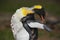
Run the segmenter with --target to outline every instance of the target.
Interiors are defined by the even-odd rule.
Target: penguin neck
[[[19,19],[24,17],[24,15],[22,13],[22,9],[19,9],[19,12],[16,14],[19,16],[17,16]]]

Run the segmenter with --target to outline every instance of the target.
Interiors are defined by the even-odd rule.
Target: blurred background
[[[44,5],[42,6],[46,9],[44,10],[49,14],[47,15],[51,17],[48,17],[54,20],[60,20],[60,0],[0,0],[0,40],[14,40],[13,36],[10,25],[10,22],[12,14],[15,13],[16,10],[21,7],[25,6],[30,7],[37,4]],[[56,25],[51,25],[49,26],[54,27],[53,31],[52,32],[48,32],[44,30],[39,30],[39,34],[38,32],[39,37],[38,40],[60,40],[60,24],[54,24]]]

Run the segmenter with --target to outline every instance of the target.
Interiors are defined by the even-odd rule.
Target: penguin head
[[[32,8],[33,11],[40,16],[44,16],[42,17],[45,18],[45,11],[43,6],[41,5],[34,5]]]
[[[22,14],[23,16],[27,16],[29,14],[33,14],[34,12],[28,8],[26,7],[22,7]]]

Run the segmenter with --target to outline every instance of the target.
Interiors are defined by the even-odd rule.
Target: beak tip
[[[52,30],[52,28],[51,30],[48,26],[44,25],[44,29],[49,32],[53,31]]]

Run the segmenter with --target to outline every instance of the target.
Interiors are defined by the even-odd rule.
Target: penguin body
[[[16,10],[16,12],[13,15],[11,19],[11,28],[12,28],[13,36],[14,36],[15,40],[31,40],[32,39],[32,37],[31,38],[29,33],[28,30],[26,30],[24,27],[26,26],[26,27],[29,27],[29,28],[31,31],[34,30],[34,33],[33,34],[35,34],[35,37],[33,37],[33,40],[35,40],[36,37],[36,40],[37,40],[37,37],[36,36],[37,36],[37,34],[38,32],[36,31],[38,27],[39,29],[44,29],[44,24],[42,24],[36,21],[35,21],[35,19],[34,19],[34,14],[33,14],[35,12],[31,11],[29,8],[25,7],[24,8],[20,8],[20,9]],[[30,14],[28,15],[28,14]],[[22,18],[24,18],[22,19]],[[47,27],[45,26],[47,28]],[[24,20],[23,19],[24,19]],[[28,28],[27,28],[28,29]]]
[[[21,9],[19,9],[14,13],[16,14],[13,14],[11,21],[11,26],[14,38],[17,40],[29,40],[29,34],[25,29],[23,26],[22,22],[21,21],[20,22],[21,18],[25,17],[22,15]]]

